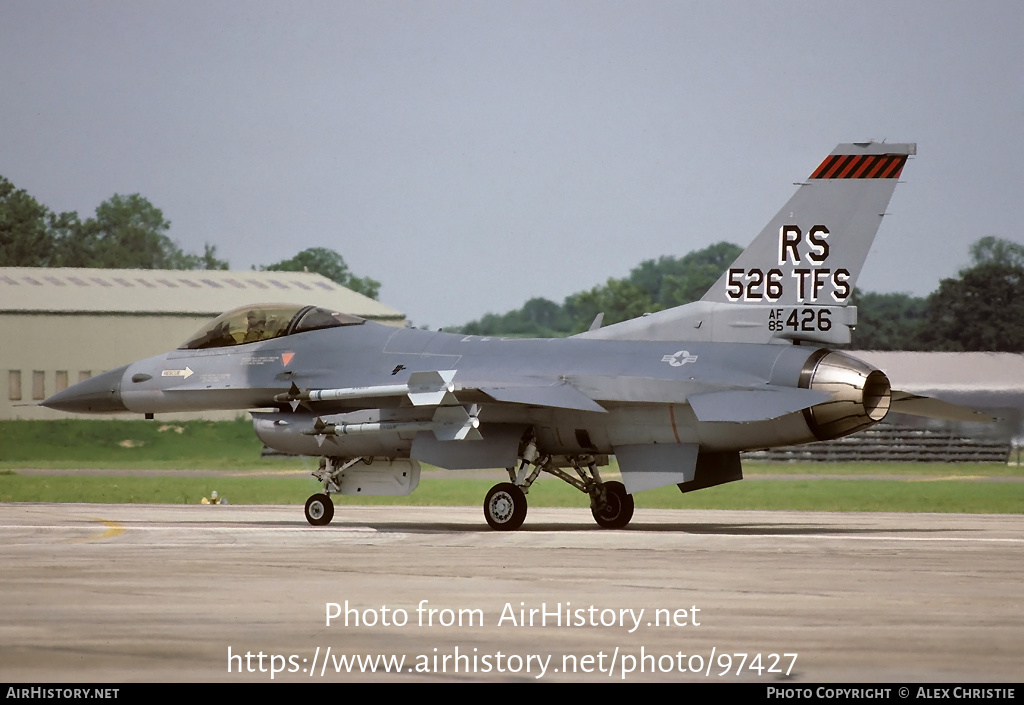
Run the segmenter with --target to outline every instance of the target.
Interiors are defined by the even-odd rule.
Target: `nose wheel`
[[[317,526],[321,526],[329,524],[333,518],[334,514],[334,505],[329,495],[325,494],[315,494],[306,501],[305,508],[305,516],[310,525]]]

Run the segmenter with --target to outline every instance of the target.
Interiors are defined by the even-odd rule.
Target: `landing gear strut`
[[[340,482],[342,476],[346,470],[364,459],[356,458],[339,465],[337,459],[328,457],[322,457],[319,468],[311,474],[323,485],[323,493],[314,494],[305,503],[305,516],[310,525],[317,526],[324,526],[330,523],[334,516],[334,504],[329,493],[341,491]]]
[[[575,469],[578,477],[574,477],[557,465],[551,456],[539,455],[534,443],[529,441],[520,456],[521,462],[518,472],[512,467],[508,468],[510,482],[495,485],[487,494],[483,507],[486,521],[494,530],[511,531],[521,527],[527,514],[527,502],[526,495],[534,481],[542,471],[555,476],[590,496],[592,513],[597,524],[603,528],[620,529],[629,524],[634,512],[634,500],[620,481],[602,482],[597,467],[597,459],[592,455],[573,456],[559,459],[567,462]]]

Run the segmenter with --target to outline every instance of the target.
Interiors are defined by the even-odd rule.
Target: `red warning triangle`
[[[294,352],[286,352],[281,355],[283,366],[288,366],[294,356]]]

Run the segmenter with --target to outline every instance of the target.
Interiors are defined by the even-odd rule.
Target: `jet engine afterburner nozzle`
[[[800,386],[832,394],[832,400],[805,409],[804,414],[809,428],[818,440],[829,440],[839,438],[869,427],[882,420],[890,410],[891,390],[889,381],[884,373],[855,358],[840,352],[822,350],[807,360],[800,377]]]

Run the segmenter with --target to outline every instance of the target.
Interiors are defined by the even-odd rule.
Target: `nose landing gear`
[[[325,494],[314,494],[306,501],[305,508],[305,516],[308,522],[314,526],[321,526],[329,524],[333,518],[334,514],[334,504],[329,495]]]

